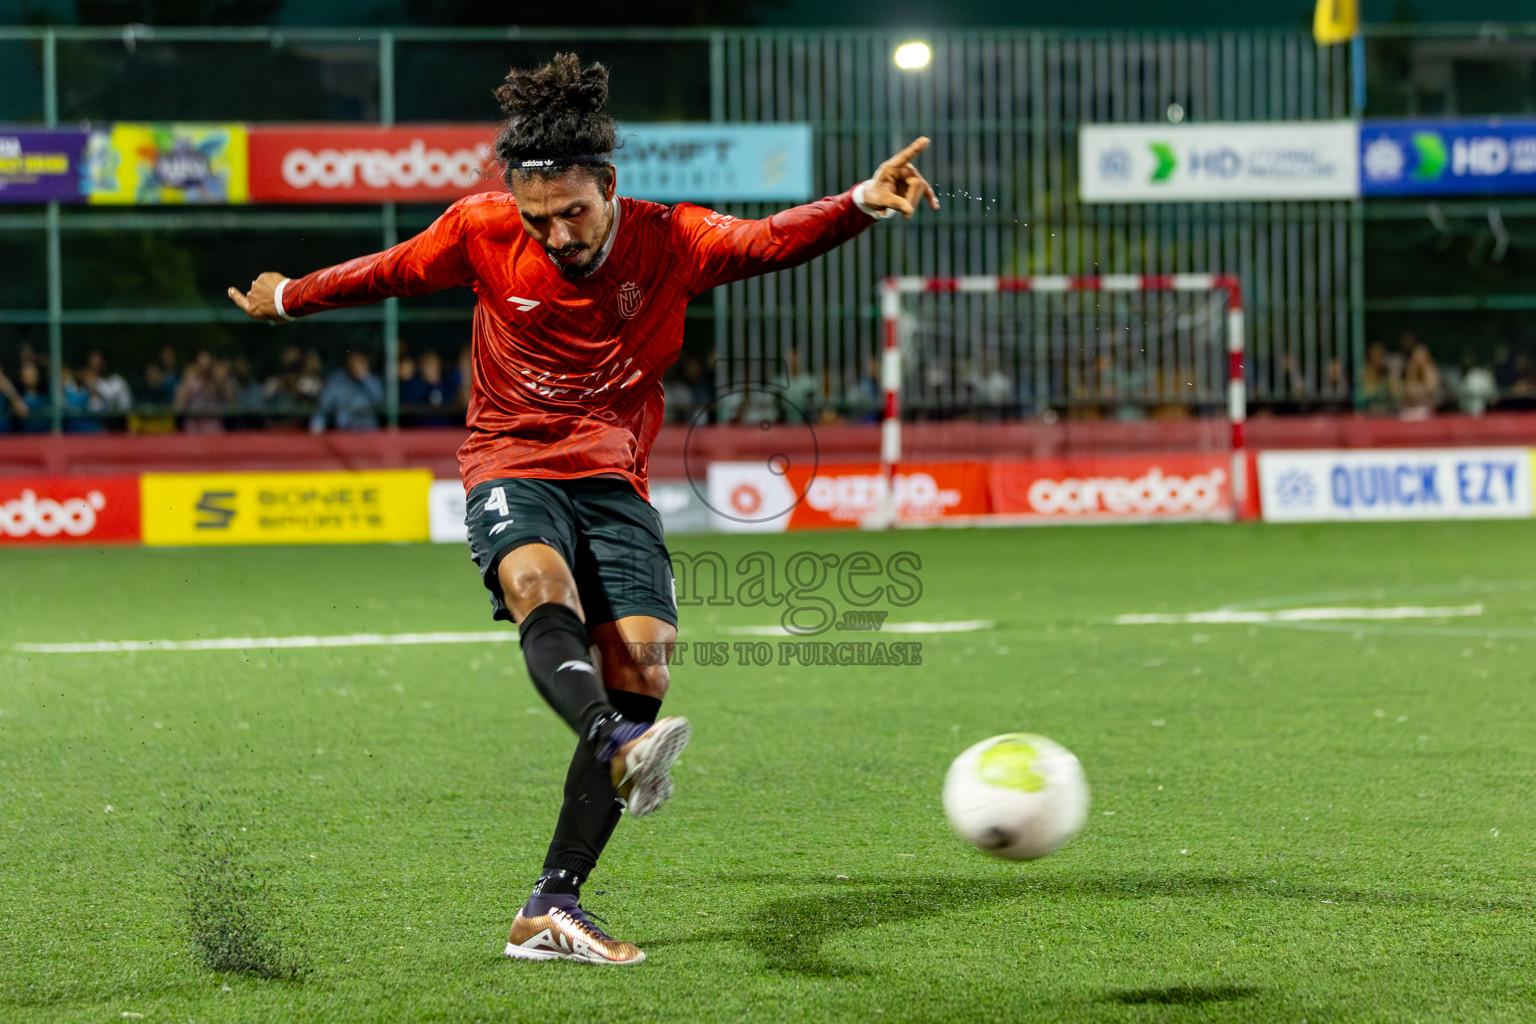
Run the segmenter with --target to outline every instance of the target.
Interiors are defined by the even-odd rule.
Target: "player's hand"
[[[279,313],[275,299],[275,290],[280,283],[287,279],[284,275],[274,272],[264,272],[252,282],[248,293],[241,293],[235,286],[228,289],[229,298],[250,317],[260,321],[280,322],[284,319]]]
[[[880,165],[865,190],[863,199],[867,205],[880,210],[890,209],[901,213],[907,220],[916,212],[918,201],[925,196],[931,209],[939,210],[939,203],[931,185],[910,162],[930,145],[929,137],[920,137]]]

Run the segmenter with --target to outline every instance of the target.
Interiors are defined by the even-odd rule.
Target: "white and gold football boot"
[[[547,914],[530,917],[520,910],[510,930],[505,955],[511,958],[529,960],[570,960],[581,963],[604,965],[624,965],[641,963],[646,955],[632,943],[616,940],[606,934],[572,898],[570,905],[552,907]]]
[[[692,728],[684,717],[666,717],[650,725],[636,738],[623,743],[609,761],[613,782],[618,795],[625,803],[628,814],[638,817],[653,812],[672,795],[674,784],[670,774],[671,768],[689,741]]]

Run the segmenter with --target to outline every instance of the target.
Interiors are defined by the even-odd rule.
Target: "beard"
[[[601,260],[596,257],[583,265],[577,266],[571,266],[562,262],[559,257],[563,255],[569,255],[589,249],[585,243],[572,247],[567,247],[559,250],[545,247],[546,254],[557,269],[568,278],[579,280],[590,275],[597,270]]]

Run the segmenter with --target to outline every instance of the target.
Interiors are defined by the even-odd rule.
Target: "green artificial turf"
[[[650,958],[626,970],[506,961],[503,934],[541,861],[572,739],[530,687],[515,644],[79,654],[18,653],[19,643],[493,630],[480,584],[459,547],[0,550],[0,1017],[13,1021],[466,1021],[1524,1021],[1536,1013],[1536,813],[1536,542],[1536,522],[1326,526],[1186,526],[677,538],[680,551],[769,552],[782,571],[792,554],[916,553],[922,594],[889,621],[995,620],[986,631],[942,634],[834,633],[822,638],[922,642],[922,666],[677,666],[669,709],[693,718],[696,738],[677,768],[677,797],[653,818],[623,821],[585,901]],[[1029,865],[994,861],[957,841],[943,820],[937,794],[948,761],[977,739],[1014,729],[1046,733],[1079,754],[1094,790],[1084,831],[1059,854]],[[1483,606],[1479,615],[1369,623],[1113,625],[1116,614],[1338,606]],[[199,960],[189,899],[256,935],[245,961],[280,977],[212,970]],[[734,603],[682,608],[686,642],[749,642],[725,627],[774,624],[783,609]]]

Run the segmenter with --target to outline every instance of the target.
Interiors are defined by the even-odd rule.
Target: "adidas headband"
[[[607,164],[610,158],[606,155],[591,154],[554,158],[544,158],[517,160],[508,160],[506,166],[510,169],[520,170],[527,169],[539,169],[563,167],[577,165]]]

